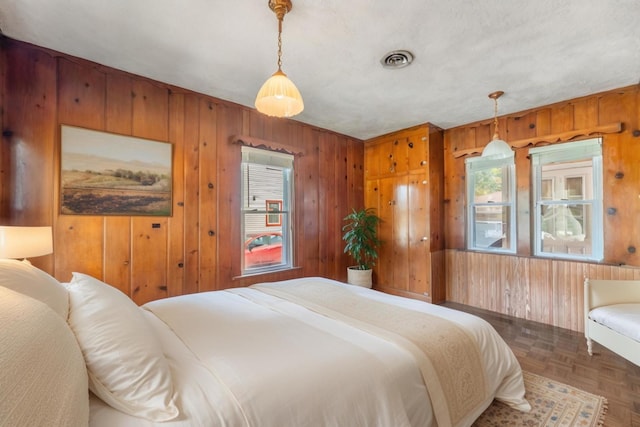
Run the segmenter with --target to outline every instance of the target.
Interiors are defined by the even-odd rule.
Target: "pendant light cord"
[[[282,59],[281,60],[282,54],[282,36],[281,38],[282,30],[282,18],[278,17],[278,59],[277,63],[278,67],[278,71],[281,71]]]
[[[500,139],[499,134],[499,124],[497,116],[498,114],[498,100],[496,96],[494,99],[494,131],[493,140]]]
[[[498,111],[498,98],[502,96],[505,93],[502,91],[497,91],[488,95],[489,97],[490,98],[494,100],[494,134],[492,140],[498,140],[500,139],[499,134]]]

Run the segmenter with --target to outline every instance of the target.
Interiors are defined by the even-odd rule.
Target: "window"
[[[242,270],[243,275],[258,273],[289,268],[293,266],[292,235],[292,208],[294,155],[242,146],[242,153],[242,237],[243,241]]]
[[[534,255],[566,259],[599,260],[603,259],[602,174],[602,151],[600,138],[554,145],[538,148],[534,148],[529,151],[532,163],[534,204]]]
[[[467,248],[471,250],[505,253],[515,253],[516,249],[515,204],[515,169],[514,158],[512,156],[505,158],[478,157],[466,159],[467,197]]]

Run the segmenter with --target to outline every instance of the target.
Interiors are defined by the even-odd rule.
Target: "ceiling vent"
[[[402,68],[408,66],[412,62],[414,57],[412,53],[406,50],[394,50],[384,55],[380,61],[384,68],[391,68],[389,69]]]

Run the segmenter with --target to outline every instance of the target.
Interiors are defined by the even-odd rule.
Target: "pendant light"
[[[276,14],[278,21],[278,70],[263,84],[258,93],[255,101],[255,105],[258,111],[268,116],[281,117],[291,117],[296,115],[303,111],[304,104],[300,93],[294,84],[281,69],[282,43],[281,36],[283,19],[285,14],[291,10],[292,6],[291,0],[269,0],[269,7]]]
[[[484,148],[481,157],[489,157],[497,159],[500,159],[514,156],[514,153],[508,143],[500,139],[498,125],[498,98],[502,96],[505,93],[502,91],[497,91],[487,95],[494,100],[494,134],[492,140]]]

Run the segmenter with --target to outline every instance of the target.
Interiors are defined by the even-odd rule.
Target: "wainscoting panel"
[[[585,278],[602,279],[640,280],[640,268],[564,261],[517,256],[500,255],[454,250],[445,250],[447,301],[464,304],[520,318],[531,320],[580,332],[584,331],[584,311],[583,284]]]

